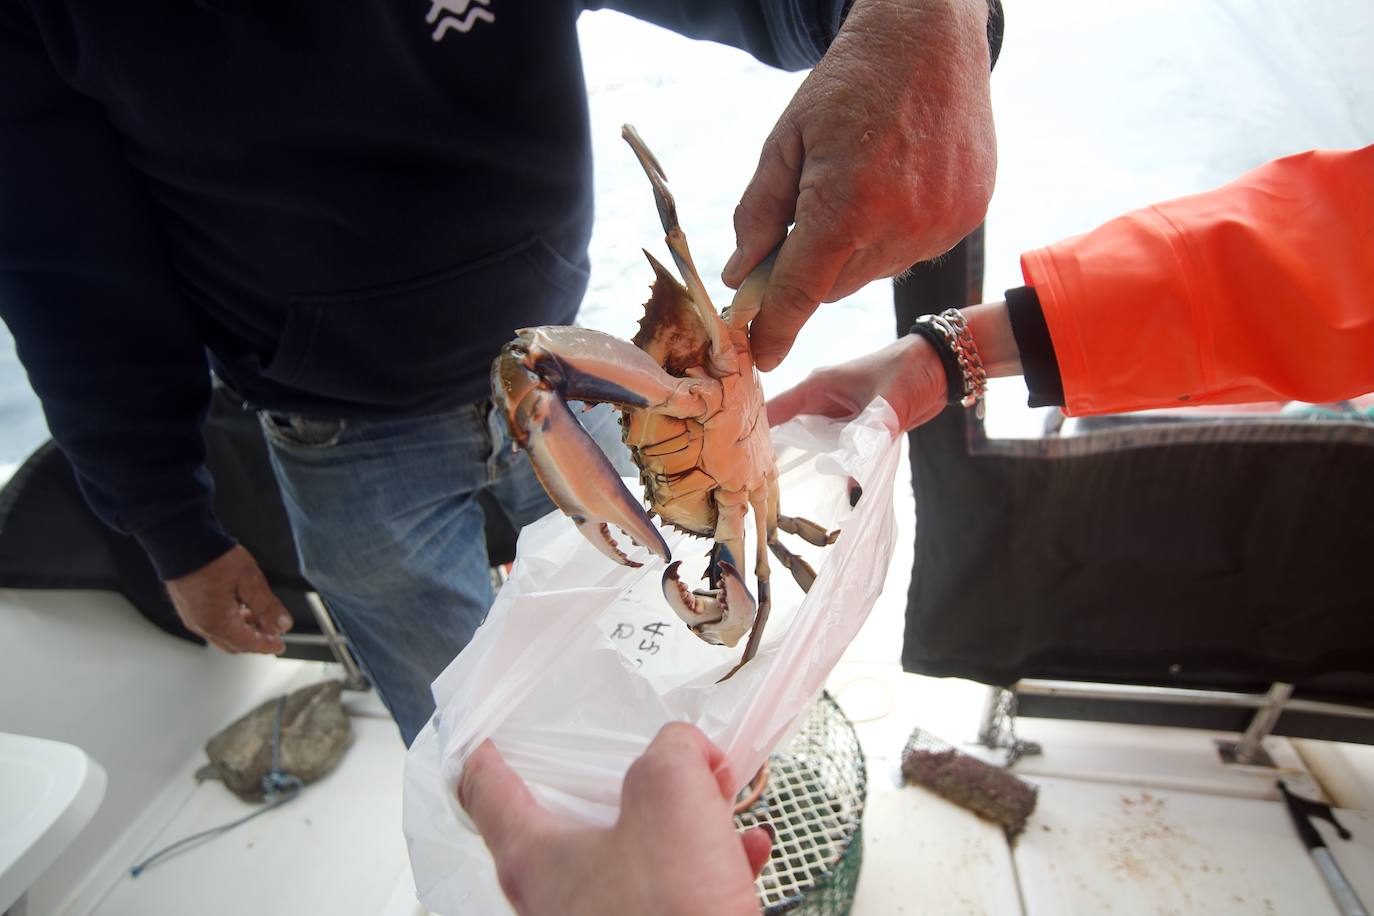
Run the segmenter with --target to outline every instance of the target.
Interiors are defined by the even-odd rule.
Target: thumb
[[[794,219],[803,159],[803,148],[800,136],[794,129],[779,125],[765,142],[760,155],[759,163],[735,210],[733,219],[737,242],[736,250],[727,262],[722,274],[723,283],[732,288],[738,288],[753,268],[781,242]]]
[[[533,832],[539,832],[552,824],[552,815],[537,802],[521,777],[507,765],[491,740],[487,738],[469,757],[458,785],[458,801],[471,818],[492,854],[499,861],[516,842]]]
[[[740,834],[740,839],[753,874],[756,878],[767,863],[770,856],[773,843],[773,827],[765,822]]]

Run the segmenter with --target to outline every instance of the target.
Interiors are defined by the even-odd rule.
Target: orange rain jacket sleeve
[[[1355,150],[1308,152],[1273,161],[1216,190],[1155,205],[1115,219],[1089,233],[1025,254],[1021,261],[1026,284],[1035,287],[1060,368],[1067,414],[1082,415],[1172,406],[1287,400],[1329,402],[1374,392],[1374,147]]]

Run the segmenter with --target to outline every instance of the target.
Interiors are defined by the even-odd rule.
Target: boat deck
[[[399,821],[403,749],[396,731],[373,694],[344,693],[356,738],[337,769],[289,804],[130,877],[126,870],[156,849],[254,810],[214,782],[194,783],[206,738],[256,703],[339,672],[328,664],[218,654],[163,636],[115,596],[95,593],[0,592],[0,681],[7,696],[27,699],[6,705],[2,729],[77,743],[105,767],[109,780],[105,801],[81,838],[29,894],[29,916],[60,913],[112,916],[325,912],[363,916],[419,916]],[[899,786],[894,777],[906,736],[917,726],[971,753],[987,688],[971,682],[905,674],[897,664],[905,589],[894,586],[909,567],[914,511],[898,502],[904,532],[889,586],[828,684],[864,744],[869,773],[862,869],[853,912],[858,916],[895,914],[1056,914],[1267,913],[1312,916],[1338,912],[1275,794],[1273,769],[1222,765],[1214,746],[1219,734],[1194,730],[1018,718],[1018,735],[1042,744],[1044,754],[1022,758],[1014,771],[1040,787],[1039,807],[1013,847],[996,827],[922,788]],[[1365,900],[1374,900],[1374,747],[1271,738],[1264,743],[1294,790],[1331,799],[1356,839],[1343,843],[1322,825],[1334,855]]]

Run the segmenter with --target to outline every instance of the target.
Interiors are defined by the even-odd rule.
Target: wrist
[[[988,25],[990,18],[990,8],[987,0],[853,0],[844,7],[841,31],[861,31],[871,33],[871,37],[895,41],[909,49],[910,38],[914,35],[926,45],[952,51],[976,52],[979,48],[987,56],[986,69],[991,69]],[[895,24],[902,24],[904,28],[894,29]],[[1000,28],[997,41],[1000,46]]]
[[[987,377],[1002,377],[1022,374],[1022,368],[1019,349],[1012,327],[1006,301],[997,301],[972,306],[961,310],[982,360]]]
[[[900,376],[915,381],[915,386],[928,395],[935,395],[941,400],[947,397],[947,378],[937,351],[930,341],[918,335],[908,334],[897,341],[897,358]]]
[[[940,413],[946,406],[949,394],[948,378],[939,353],[932,343],[920,335],[908,334],[895,343],[897,370],[889,376],[900,383],[900,390],[888,393],[886,397],[894,408],[904,431],[920,425]]]

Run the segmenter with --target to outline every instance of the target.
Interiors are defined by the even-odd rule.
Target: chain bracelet
[[[932,314],[920,316],[917,320],[933,327],[939,331],[956,358],[963,381],[963,395],[958,402],[965,408],[975,406],[975,414],[981,420],[984,415],[984,398],[987,387],[987,375],[964,316],[956,309],[948,309],[937,315]]]

